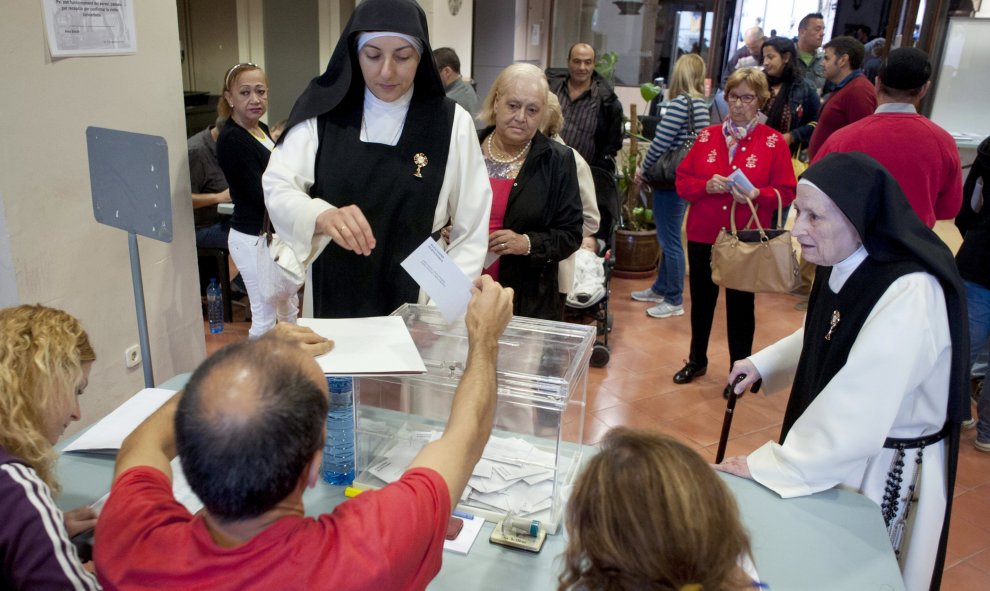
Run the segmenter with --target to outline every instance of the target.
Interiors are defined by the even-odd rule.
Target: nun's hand
[[[747,198],[754,201],[759,195],[759,190],[755,188],[749,193],[744,192],[734,183],[731,188],[731,193],[733,198],[737,203],[746,204]]]
[[[316,232],[328,236],[337,244],[343,248],[365,256],[369,255],[376,244],[372,230],[364,215],[357,205],[349,205],[339,208],[333,208],[325,211],[318,216],[316,222]]]
[[[727,384],[733,384],[738,375],[746,375],[739,383],[735,385],[734,390],[737,395],[742,395],[753,384],[763,378],[754,363],[747,358],[738,360],[734,363],[729,374]]]
[[[747,456],[734,456],[736,457],[725,458],[721,464],[710,464],[716,470],[732,474],[744,478],[752,480],[753,478],[748,466]]]

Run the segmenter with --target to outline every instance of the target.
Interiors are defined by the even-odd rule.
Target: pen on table
[[[472,520],[476,517],[474,515],[469,513],[455,510],[452,513],[453,516],[459,517],[468,520]]]
[[[345,497],[352,498],[364,492],[363,490],[351,487],[346,487],[344,491]]]

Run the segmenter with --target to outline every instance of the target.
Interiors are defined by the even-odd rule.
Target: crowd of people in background
[[[88,508],[60,513],[50,496],[59,491],[53,446],[69,423],[81,417],[78,403],[96,355],[78,319],[41,305],[0,310],[0,558],[0,588],[305,587],[310,581],[350,588],[424,588],[439,571],[445,527],[489,438],[496,406],[498,340],[512,315],[562,321],[577,249],[601,250],[595,236],[607,222],[596,204],[594,170],[612,173],[623,142],[623,109],[613,86],[595,70],[596,48],[581,41],[568,48],[566,69],[517,64],[504,68],[481,103],[452,48],[431,49],[424,11],[411,0],[366,0],[355,7],[325,70],[301,94],[286,121],[267,127],[268,78],[254,63],[235,64],[224,76],[217,122],[188,140],[197,246],[227,249],[251,304],[250,341],[222,349],[198,367],[187,386],[128,437],[118,456],[111,495],[99,518]],[[684,54],[675,63],[665,112],[637,176],[696,134],[672,186],[649,189],[661,255],[654,283],[631,294],[654,319],[685,315],[684,282],[688,277],[691,340],[688,358],[672,380],[685,385],[708,372],[709,341],[720,287],[712,281],[710,257],[719,230],[757,218],[764,228],[785,222],[794,203],[794,237],[801,244],[808,314],[794,334],[753,355],[756,298],[753,293],[725,288],[729,367],[723,369],[738,394],[764,381],[767,389],[792,388],[780,440],[717,466],[790,498],[845,484],[877,501],[898,551],[908,511],[899,501],[902,482],[915,482],[919,503],[901,565],[908,590],[937,586],[944,558],[960,429],[970,426],[970,394],[978,405],[976,449],[990,453],[990,402],[971,363],[985,353],[990,326],[990,208],[985,207],[990,148],[985,141],[966,184],[953,137],[917,111],[931,84],[931,62],[919,48],[886,49],[865,30],[825,40],[825,19],[818,13],[801,19],[796,40],[747,29],[721,76],[725,110],[713,125],[702,57]],[[257,268],[261,233],[274,233],[289,247],[284,264],[311,271],[312,314],[318,317],[376,316],[427,298],[399,265],[421,242],[435,238],[474,285],[465,321],[471,350],[443,436],[423,448],[399,481],[349,501],[335,512],[307,520],[301,494],[318,480],[327,408],[326,379],[312,359],[334,344],[296,325],[298,294],[276,299],[263,297]],[[662,435],[616,428],[579,476],[565,514],[569,537],[559,589],[743,589],[762,585],[747,567],[751,547],[730,492],[698,454]],[[173,497],[169,463],[177,455],[205,510],[192,516]],[[957,215],[965,239],[956,259],[930,228]],[[97,523],[95,563],[81,564],[68,538]],[[218,216],[216,206],[233,203],[233,217]],[[753,190],[729,178],[742,170]]]

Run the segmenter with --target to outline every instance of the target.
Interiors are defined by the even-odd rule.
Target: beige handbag
[[[757,229],[737,230],[735,220],[735,200],[732,205],[730,216],[731,232],[721,229],[711,253],[711,273],[713,282],[725,288],[757,293],[771,292],[786,293],[795,290],[801,282],[798,261],[792,245],[790,232],[783,229],[781,217],[783,209],[779,191],[775,190],[778,201],[778,228],[765,230],[760,226],[753,200],[746,199],[753,215],[747,228],[755,222]]]

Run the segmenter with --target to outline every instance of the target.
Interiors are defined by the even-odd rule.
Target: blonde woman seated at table
[[[95,526],[97,514],[87,506],[63,513],[55,506],[52,498],[60,489],[55,474],[56,453],[53,447],[69,424],[82,418],[78,398],[86,388],[90,371],[96,356],[85,331],[77,320],[65,312],[41,306],[21,306],[0,310],[0,589],[46,589],[91,590],[99,588],[96,579],[84,568],[69,537]]]
[[[668,435],[619,427],[612,430],[603,439],[600,452],[591,458],[578,478],[566,509],[566,524],[569,541],[563,557],[564,571],[560,576],[558,591],[608,590],[613,591],[741,591],[760,587],[739,564],[750,565],[750,542],[740,520],[739,510],[729,489],[697,453]]]

